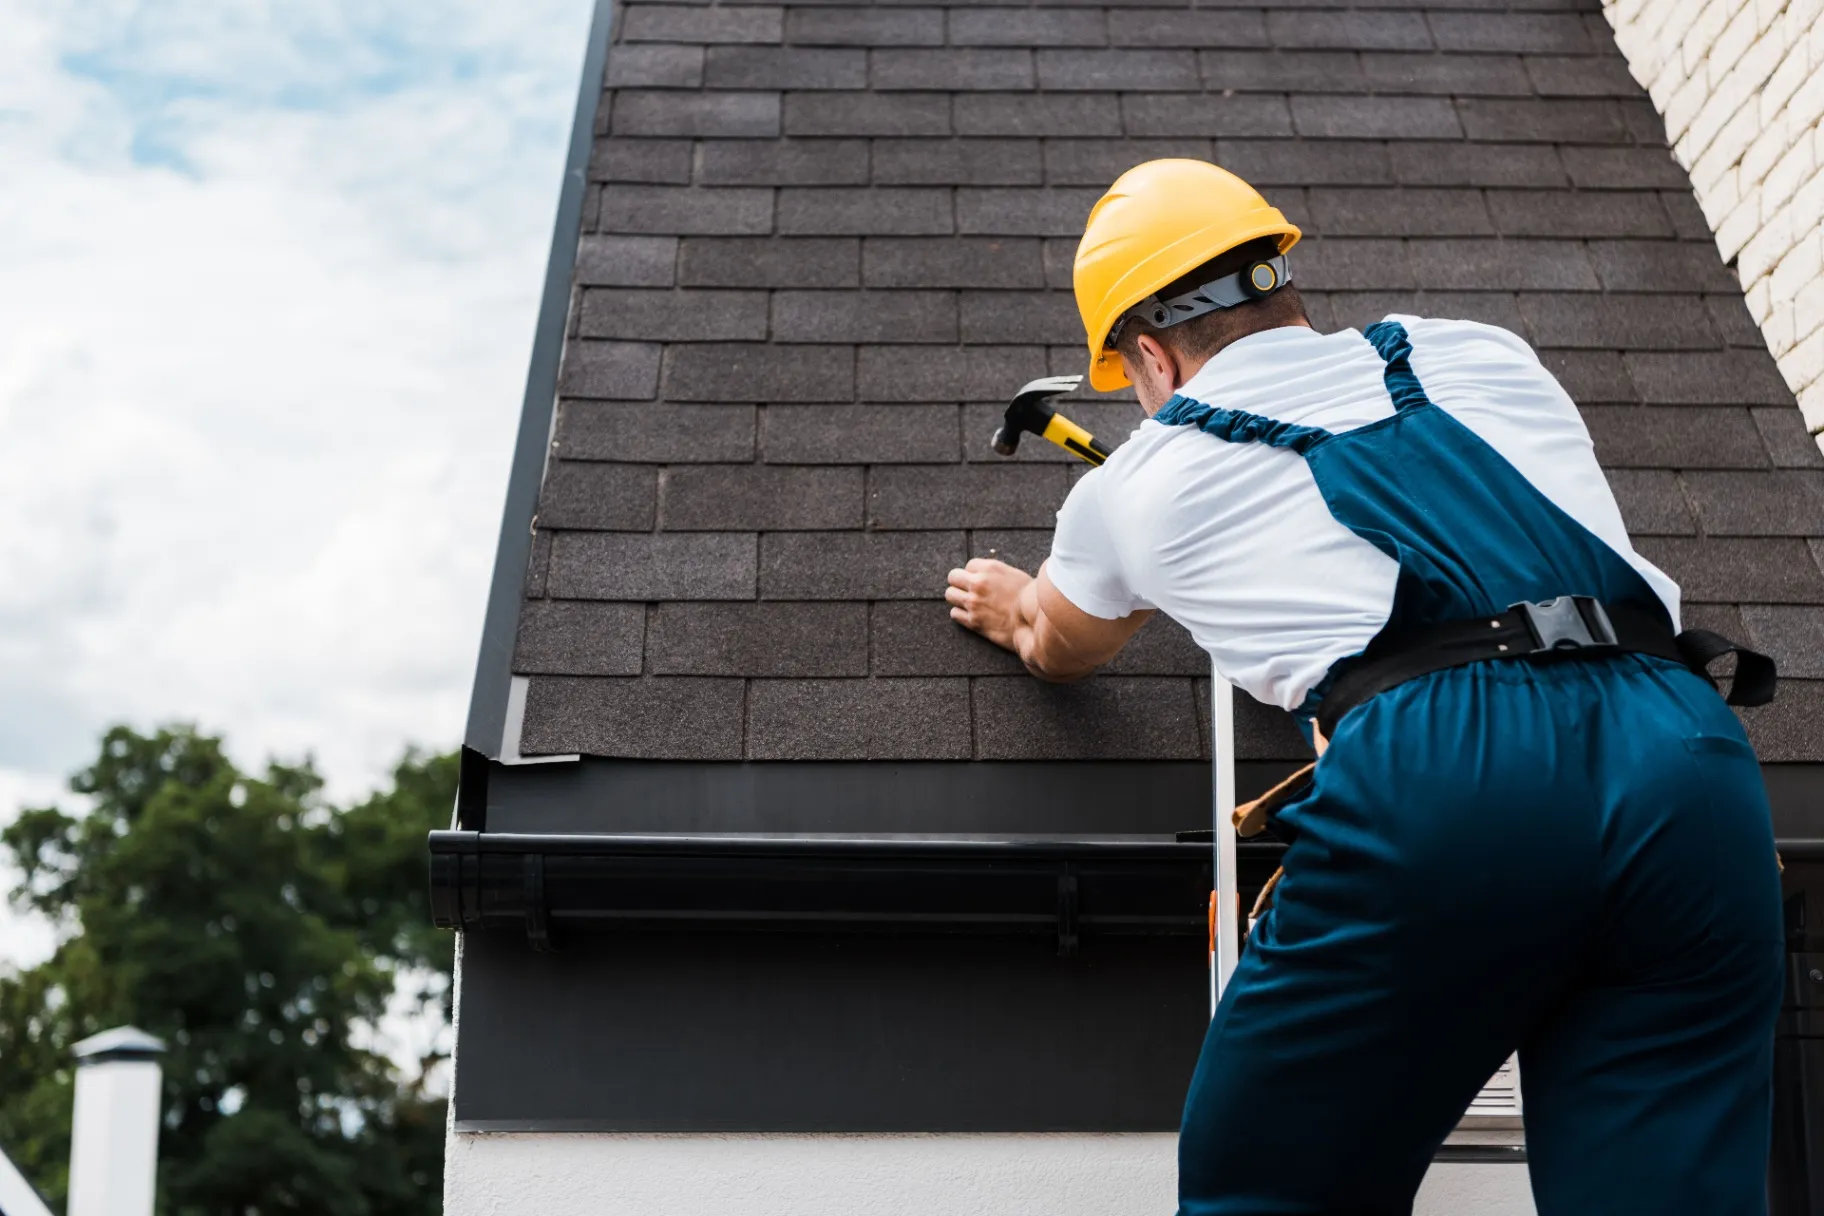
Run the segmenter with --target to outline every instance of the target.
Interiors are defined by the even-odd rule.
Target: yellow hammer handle
[[[1042,433],[1043,438],[1071,452],[1093,465],[1102,465],[1109,452],[1085,429],[1062,415],[1054,414]]]

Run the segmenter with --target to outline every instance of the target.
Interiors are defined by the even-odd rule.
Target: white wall
[[[1166,1216],[1175,1206],[1175,1135],[712,1136],[455,1134],[447,1144],[445,1216],[856,1216],[1147,1216]],[[1416,1216],[1533,1216],[1524,1167],[1504,1164],[1454,1164],[1433,1167],[1415,1209]]]
[[[1688,171],[1725,261],[1735,258],[1748,303],[1814,435],[1824,428],[1824,212],[1824,0],[1603,0],[1621,51],[1663,115],[1678,158]]]

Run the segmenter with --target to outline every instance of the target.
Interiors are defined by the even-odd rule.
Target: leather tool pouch
[[[1312,782],[1316,761],[1307,764],[1284,779],[1256,799],[1238,805],[1232,813],[1232,823],[1237,834],[1243,838],[1252,838],[1264,831],[1271,815],[1290,803],[1302,797]]]
[[[1312,783],[1316,762],[1302,767],[1254,800],[1237,806],[1232,814],[1232,822],[1237,835],[1243,838],[1257,836],[1265,830],[1271,815],[1290,803],[1304,796]],[[1251,933],[1255,922],[1270,905],[1272,895],[1285,871],[1280,866],[1265,883],[1249,914],[1248,928]]]

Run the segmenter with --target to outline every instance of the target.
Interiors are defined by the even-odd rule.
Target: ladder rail
[[[1232,685],[1212,669],[1211,704],[1213,784],[1213,841],[1215,882],[1213,918],[1214,936],[1211,960],[1211,1012],[1215,1010],[1239,960],[1241,940],[1239,920],[1242,914],[1237,876],[1236,851],[1237,838],[1233,823],[1236,796],[1234,694]]]

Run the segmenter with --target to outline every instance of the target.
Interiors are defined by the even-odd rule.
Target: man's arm
[[[1114,657],[1153,612],[1141,609],[1114,621],[1093,616],[1076,607],[1053,585],[1043,564],[1035,577],[995,559],[974,558],[963,568],[950,570],[946,596],[952,619],[1016,654],[1034,676],[1059,683],[1080,678]]]

